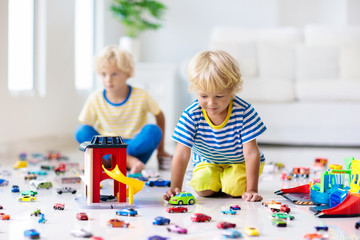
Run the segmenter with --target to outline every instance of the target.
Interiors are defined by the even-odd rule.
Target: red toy
[[[196,222],[203,222],[207,221],[209,222],[211,221],[211,217],[202,213],[195,213],[190,217],[191,221]]]
[[[76,218],[79,220],[88,220],[89,219],[87,214],[84,212],[80,212],[76,214]]]
[[[66,169],[66,164],[62,162],[60,162],[54,169],[54,170],[57,175],[61,173],[65,173]]]
[[[235,228],[236,226],[236,224],[228,222],[219,222],[216,226],[218,227],[216,228],[222,229]]]
[[[63,204],[59,203],[55,203],[53,206],[54,209],[57,210],[64,210],[65,206],[64,202]]]
[[[188,212],[188,208],[186,207],[182,207],[178,206],[180,207],[170,207],[165,210],[169,213],[174,213],[178,212],[179,213],[184,213]]]
[[[10,215],[4,213],[0,213],[0,216],[2,220],[10,220]]]

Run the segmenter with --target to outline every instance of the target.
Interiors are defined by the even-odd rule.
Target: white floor
[[[197,204],[193,206],[188,206],[190,212],[170,214],[166,212],[167,203],[162,200],[162,195],[166,188],[145,186],[141,192],[134,196],[136,208],[140,216],[132,217],[118,217],[113,209],[83,209],[74,201],[75,195],[67,194],[58,195],[54,189],[65,185],[60,183],[60,178],[52,173],[47,177],[53,181],[54,188],[50,190],[40,190],[36,203],[20,203],[15,200],[19,195],[10,191],[11,186],[16,184],[20,186],[21,190],[29,189],[28,183],[24,179],[24,173],[20,170],[13,170],[11,166],[16,160],[11,161],[1,161],[0,170],[8,169],[12,172],[12,176],[0,176],[10,181],[9,186],[0,187],[0,205],[4,206],[3,212],[12,216],[10,221],[0,220],[0,239],[24,239],[23,235],[24,229],[35,228],[41,233],[41,239],[73,239],[70,233],[73,229],[81,227],[104,239],[145,239],[153,235],[159,235],[173,239],[223,239],[222,230],[216,229],[216,224],[220,221],[229,221],[237,224],[237,228],[247,240],[251,238],[244,234],[243,228],[247,225],[253,225],[260,231],[260,239],[302,239],[303,234],[315,232],[314,226],[328,225],[330,239],[360,239],[360,230],[356,230],[354,226],[360,217],[352,218],[343,218],[321,219],[314,216],[307,206],[297,206],[272,192],[282,188],[302,184],[302,182],[282,183],[278,174],[262,174],[260,184],[260,192],[266,200],[278,200],[289,205],[295,220],[288,222],[287,228],[277,228],[271,224],[271,211],[257,203],[251,203],[235,198],[202,198],[197,196]],[[349,156],[359,157],[357,149],[323,148],[289,148],[263,147],[262,149],[269,162],[283,162],[289,170],[295,166],[311,166],[315,157],[327,157],[330,163],[342,164],[343,158]],[[175,224],[188,229],[188,234],[182,235],[167,232],[166,226],[156,226],[151,223],[156,216],[163,216],[171,219],[171,224]],[[120,218],[130,223],[130,229],[106,228],[106,222],[112,218]],[[212,221],[208,223],[194,223],[190,221],[190,214],[200,212],[212,216]],[[242,209],[237,215],[230,216],[221,214],[221,210],[238,203]],[[31,217],[30,213],[37,208],[41,209],[48,221],[44,224],[39,224],[36,217]],[[82,152],[73,150],[64,153],[69,156],[71,162],[82,162]],[[80,221],[75,218],[76,212],[85,211],[90,217],[90,221]],[[67,204],[64,211],[53,210],[52,205],[57,202]],[[102,192],[106,193],[111,189],[112,181],[105,180]],[[81,197],[83,193],[81,184],[66,185],[78,189],[76,196]],[[153,158],[147,167],[156,169],[156,163]],[[160,172],[162,177],[168,179],[170,176],[169,172]],[[188,177],[184,184],[184,189],[193,192],[187,184]],[[35,165],[28,168],[37,169],[40,167]]]

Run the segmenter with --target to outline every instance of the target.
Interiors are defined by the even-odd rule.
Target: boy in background
[[[188,71],[190,83],[189,90],[196,93],[197,98],[183,113],[179,120],[172,137],[178,143],[173,157],[171,171],[171,187],[163,196],[167,201],[182,190],[184,176],[190,156],[194,165],[193,175],[190,184],[199,195],[205,197],[213,196],[221,192],[233,197],[241,197],[247,201],[261,201],[262,197],[258,192],[258,180],[263,168],[265,159],[264,155],[260,152],[255,138],[264,132],[266,128],[254,108],[247,102],[236,96],[236,92],[240,90],[243,84],[237,61],[224,51],[205,51],[195,56],[190,63]]]
[[[132,54],[115,46],[110,46],[105,48],[101,54],[95,58],[95,71],[101,77],[104,89],[96,91],[89,96],[78,118],[81,124],[77,129],[75,133],[75,139],[80,143],[91,140],[94,135],[117,136],[121,136],[127,145],[127,168],[130,169],[130,173],[140,173],[156,148],[158,149],[157,157],[159,161],[163,158],[171,156],[164,149],[164,139],[165,117],[155,100],[151,97],[147,91],[127,84],[127,80],[134,75],[134,62]],[[147,119],[148,112],[154,115],[156,120],[156,124],[148,124]]]

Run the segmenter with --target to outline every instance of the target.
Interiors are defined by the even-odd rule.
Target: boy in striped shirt
[[[79,120],[81,124],[75,132],[75,138],[80,143],[91,140],[94,135],[115,136],[121,136],[127,145],[127,168],[130,169],[130,173],[140,173],[144,168],[145,164],[151,156],[156,147],[158,151],[157,156],[159,160],[164,157],[171,157],[164,149],[164,134],[165,120],[164,115],[156,102],[145,90],[128,85],[126,81],[134,75],[134,62],[133,57],[130,53],[115,46],[108,46],[95,60],[95,71],[101,77],[104,89],[96,91],[89,96],[79,116]],[[148,112],[154,115],[156,120],[156,124],[148,124],[147,119]]]
[[[247,201],[261,201],[262,197],[258,192],[258,180],[263,168],[265,159],[258,147],[256,137],[263,133],[266,128],[254,108],[247,102],[236,96],[236,92],[240,91],[243,83],[237,61],[224,51],[205,51],[195,56],[189,64],[188,74],[190,82],[189,90],[196,93],[197,98],[183,113],[179,120],[172,137],[178,143],[173,157],[171,171],[171,187],[163,196],[166,201],[173,196],[181,192],[185,173],[190,157],[194,165],[193,175],[190,184],[199,196],[208,197],[221,192],[233,197],[241,197]]]

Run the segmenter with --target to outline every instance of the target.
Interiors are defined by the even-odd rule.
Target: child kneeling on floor
[[[236,60],[224,51],[205,51],[195,56],[190,63],[188,70],[188,74],[190,82],[189,90],[196,93],[197,99],[188,107],[184,111],[178,122],[172,137],[178,143],[173,157],[171,171],[171,187],[163,196],[167,201],[182,190],[183,181],[190,156],[194,165],[193,175],[190,184],[199,195],[205,197],[214,196],[221,192],[233,197],[241,197],[248,201],[261,201],[262,197],[258,192],[258,180],[263,168],[265,159],[257,146],[256,138],[265,131],[266,127],[252,106],[247,102],[235,95],[241,90],[242,84],[241,74]]]
[[[134,75],[134,62],[132,54],[115,46],[110,46],[105,48],[101,54],[95,58],[95,71],[101,77],[104,89],[96,91],[89,96],[79,116],[79,120],[81,124],[75,132],[75,139],[80,143],[91,140],[94,135],[117,136],[121,136],[127,145],[127,168],[130,169],[130,173],[140,173],[156,148],[158,150],[157,155],[159,162],[164,158],[169,158],[170,156],[164,149],[164,139],[165,117],[155,100],[151,97],[147,91],[127,84],[127,80]],[[156,120],[156,124],[147,124],[147,113],[149,112],[154,115]]]

